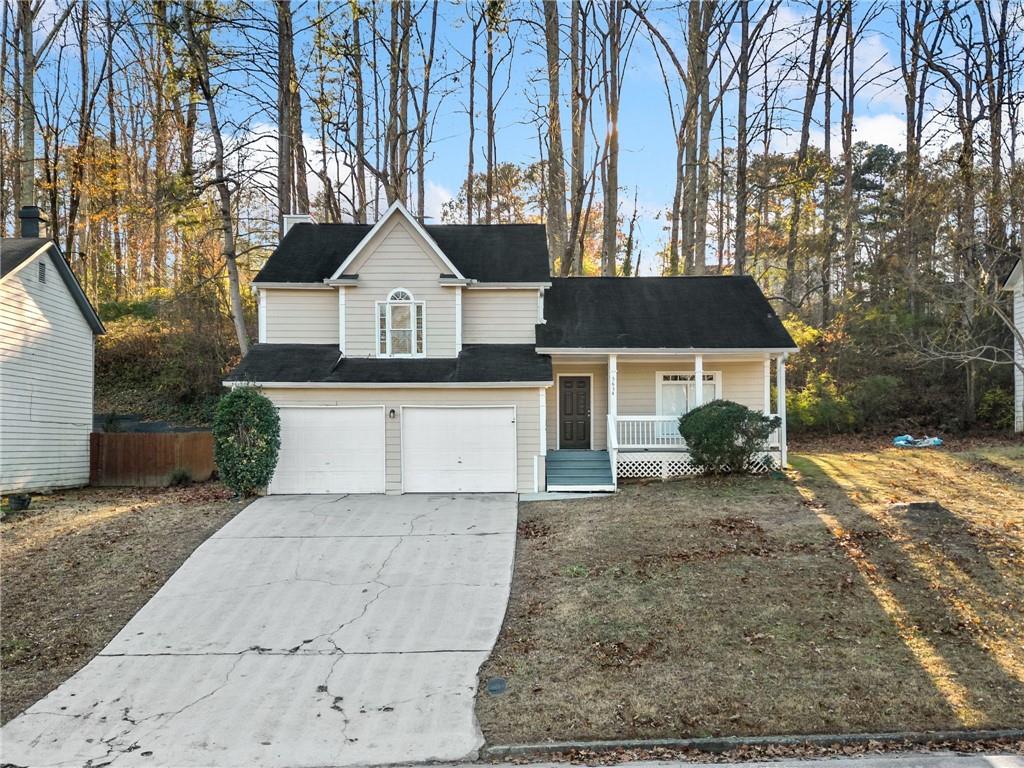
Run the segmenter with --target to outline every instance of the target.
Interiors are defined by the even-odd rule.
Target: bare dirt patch
[[[863,450],[796,456],[789,481],[766,478],[702,479],[628,487],[608,498],[522,504],[512,599],[501,638],[480,676],[507,678],[506,694],[479,694],[478,715],[489,744],[576,739],[607,739],[1024,727],[1024,524],[1019,485],[971,461],[994,450],[1003,461],[1007,448],[972,448],[972,456],[940,451]],[[890,504],[933,498],[942,513],[909,515],[890,512]],[[1010,455],[1010,471],[1024,466]]]
[[[0,721],[6,722],[52,690],[93,658],[199,545],[246,505],[217,483],[206,483],[171,489],[79,489],[35,497],[26,513],[0,523],[2,602],[0,606],[0,639],[2,643],[3,686],[0,690]]]

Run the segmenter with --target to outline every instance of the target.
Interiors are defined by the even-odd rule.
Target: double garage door
[[[269,491],[275,494],[317,493],[382,493],[388,490],[408,492],[511,492],[516,490],[516,446],[515,407],[511,406],[459,407],[444,406],[406,406],[396,409],[396,419],[390,419],[387,406],[281,407],[281,446],[278,463]]]

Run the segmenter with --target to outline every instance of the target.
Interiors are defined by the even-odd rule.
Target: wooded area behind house
[[[749,274],[763,287],[802,348],[790,364],[792,430],[1007,427],[1012,423],[1012,321],[999,284],[1021,253],[1024,180],[1019,152],[1024,94],[1024,5],[1018,0],[860,2],[833,0],[553,2],[268,2],[196,0],[2,0],[0,213],[5,237],[18,233],[18,208],[39,204],[54,236],[109,328],[98,344],[98,407],[202,422],[225,370],[248,346],[256,316],[249,282],[277,241],[282,213],[311,213],[319,222],[371,222],[397,199],[418,216],[429,217],[431,186],[441,167],[461,180],[438,214],[450,223],[546,221],[553,275]],[[642,136],[620,133],[622,108],[637,88],[661,111],[650,122],[671,125],[669,147],[657,147],[675,168],[673,189],[624,183],[633,153],[653,151]],[[884,144],[858,139],[882,99],[893,103],[902,123]],[[525,127],[537,134],[528,151],[508,137]]]

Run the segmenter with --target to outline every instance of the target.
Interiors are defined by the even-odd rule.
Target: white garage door
[[[514,492],[516,488],[516,443],[515,410],[514,406],[480,407],[407,407],[402,408],[402,460],[404,492]]]
[[[281,445],[278,463],[268,491],[274,494],[323,493],[383,493],[385,489],[385,436],[383,407],[281,407],[279,411],[281,423]]]

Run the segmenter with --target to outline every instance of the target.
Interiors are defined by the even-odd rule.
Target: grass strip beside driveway
[[[0,571],[4,596],[0,605],[0,640],[2,644],[3,685],[0,689],[0,722],[7,722],[75,673],[100,651],[198,546],[246,505],[216,482],[169,489],[87,488],[36,496],[27,512],[0,524]]]
[[[796,469],[788,482],[768,478],[700,479],[627,487],[611,498],[523,504],[512,598],[501,639],[480,677],[506,677],[509,690],[498,697],[480,693],[477,712],[489,744],[571,740],[1020,727],[1024,724],[1024,530],[1017,473],[1024,468],[1024,451],[1000,450],[986,460],[983,448],[961,455],[943,451],[913,452],[890,450],[805,454],[792,458]],[[891,502],[937,498],[942,511],[931,515],[889,512]]]

